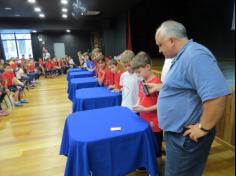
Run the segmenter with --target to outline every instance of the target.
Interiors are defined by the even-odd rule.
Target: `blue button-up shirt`
[[[172,65],[166,77],[166,81],[163,86],[159,94],[157,106],[159,125],[164,131],[182,132],[185,126],[198,123],[202,114],[203,110],[203,103],[208,100],[223,96],[230,94],[230,90],[228,88],[225,80],[223,75],[218,66],[215,58],[211,52],[205,47],[189,39],[189,42],[181,49],[177,55],[173,60]]]

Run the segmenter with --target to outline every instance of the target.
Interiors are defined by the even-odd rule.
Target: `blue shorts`
[[[10,91],[15,93],[17,90],[18,92],[18,90],[17,86],[9,86],[8,88]]]

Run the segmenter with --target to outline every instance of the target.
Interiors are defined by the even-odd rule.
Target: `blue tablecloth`
[[[60,154],[67,156],[67,161],[64,176],[88,176],[92,174],[94,176],[124,176],[129,173],[140,167],[145,167],[151,176],[157,176],[156,149],[156,145],[152,131],[148,124],[141,119],[134,113],[126,107],[111,107],[107,108],[84,111],[74,113],[68,116],[65,123],[61,145]],[[110,127],[121,127],[121,131],[111,131]]]
[[[75,93],[77,89],[86,88],[97,87],[99,85],[97,79],[93,77],[88,77],[86,78],[81,78],[71,79],[68,83],[68,98],[72,101],[73,101],[75,97]]]
[[[69,80],[69,78],[72,73],[79,72],[83,72],[86,70],[79,68],[72,68],[68,70],[67,75],[67,80]]]
[[[106,107],[117,106],[121,105],[121,100],[122,98],[121,93],[115,93],[108,89],[104,87],[96,87],[94,88],[89,88],[76,90],[75,97],[73,100],[73,112],[95,109],[102,108]]]
[[[78,78],[89,77],[93,77],[94,75],[94,73],[92,72],[86,71],[82,71],[80,72],[72,72],[68,74],[67,79],[69,82],[71,79]]]
[[[78,68],[72,68],[70,69],[69,69],[68,73],[77,72],[86,71],[84,69]]]

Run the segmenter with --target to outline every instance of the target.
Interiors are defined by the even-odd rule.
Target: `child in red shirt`
[[[33,61],[32,62],[31,60],[27,66],[27,72],[30,73],[34,73],[35,71],[35,66]]]
[[[45,64],[45,69],[46,67],[45,74],[45,78],[48,78],[46,77],[51,76],[52,77],[54,73],[53,74],[53,69],[54,65],[52,60],[51,59],[47,59],[47,60]]]
[[[114,73],[112,73],[109,65],[111,60],[110,61],[109,57],[106,57],[105,59],[106,65],[108,65],[109,66],[106,71],[105,76],[106,80],[104,84],[107,88],[108,87],[115,84],[115,77]]]
[[[157,154],[157,161],[160,169],[161,161],[161,151],[163,136],[162,130],[160,129],[158,124],[157,109],[157,100],[158,94],[159,93],[155,92],[151,94],[147,91],[145,89],[143,82],[148,83],[161,83],[160,79],[153,74],[151,70],[151,59],[148,54],[144,52],[139,52],[133,59],[131,63],[131,67],[135,70],[135,72],[143,81],[140,82],[139,87],[139,96],[137,104],[133,107],[133,111],[140,114],[140,117],[148,123],[149,123],[150,127],[151,127],[156,139],[158,145]]]
[[[100,55],[98,58],[98,63],[99,67],[97,75],[98,82],[100,86],[103,86],[106,81],[105,72],[106,74],[107,67],[106,69],[106,64],[105,59],[103,55]]]
[[[122,72],[120,68],[119,67],[119,63],[115,60],[114,59],[110,61],[109,64],[109,66],[112,74],[113,72],[114,76],[114,83],[109,86],[108,88],[110,89],[114,89],[115,92],[120,92],[122,88],[122,86],[120,86],[120,79]]]
[[[12,59],[9,64],[10,64],[10,65],[13,70],[14,71],[15,71],[17,66],[16,65],[16,61],[13,59]]]
[[[44,76],[45,74],[44,63],[42,59],[43,58],[39,58],[38,63],[39,69]]]
[[[40,75],[35,69],[35,63],[33,59],[31,59],[27,65],[27,73],[29,74],[27,74],[33,81],[34,79],[34,81],[39,79]]]
[[[29,102],[21,97],[23,97],[23,93],[22,91],[24,87],[24,84],[18,80],[16,78],[14,74],[10,65],[6,65],[5,70],[5,71],[2,75],[2,85],[8,95],[9,91],[14,92],[15,96],[15,106],[18,107],[24,105],[21,103],[27,103]]]

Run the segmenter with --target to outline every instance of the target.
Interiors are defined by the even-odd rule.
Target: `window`
[[[15,38],[14,34],[1,34],[2,41],[3,40],[12,39],[16,39]]]
[[[31,35],[29,34],[16,34],[16,39],[27,39],[31,40]]]
[[[16,48],[16,44],[14,40],[5,40],[4,42],[3,40],[3,45],[5,56],[6,59],[10,59],[12,57],[18,57],[17,49]]]
[[[24,54],[26,59],[30,57],[29,56],[30,54],[33,58],[32,50],[31,35],[29,34],[1,34],[1,39],[3,44],[4,52],[6,60],[7,60],[13,57],[16,58],[16,57],[21,58]]]

